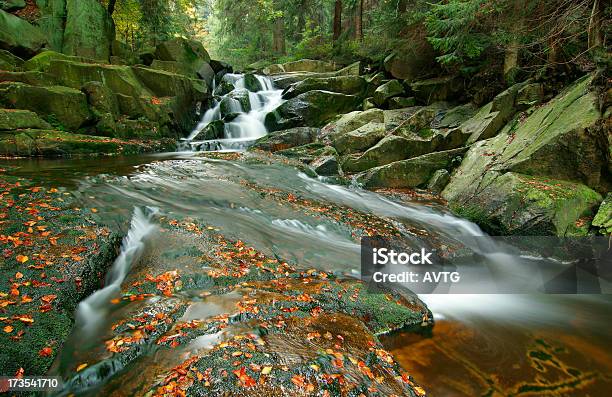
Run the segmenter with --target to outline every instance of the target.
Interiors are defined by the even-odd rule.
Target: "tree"
[[[342,0],[335,0],[334,10],[333,29],[333,42],[337,42],[341,34],[342,28],[342,10],[343,6],[342,4]]]

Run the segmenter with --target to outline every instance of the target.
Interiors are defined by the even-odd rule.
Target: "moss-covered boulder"
[[[396,80],[392,80],[383,84],[376,89],[373,95],[373,99],[375,104],[382,106],[386,104],[388,100],[392,98],[397,96],[401,96],[404,92],[404,87],[400,81]]]
[[[384,68],[390,75],[397,79],[405,80],[411,82],[429,72],[436,66],[435,53],[430,44],[424,39],[421,40],[412,38],[409,48],[402,48],[402,50],[391,54],[384,59]]]
[[[98,0],[66,0],[66,18],[63,39],[62,52],[71,55],[77,55],[104,61],[108,62],[111,52],[111,48],[115,33],[113,21],[104,6]]]
[[[31,85],[42,86],[46,86],[57,85],[57,81],[51,75],[41,72],[32,71],[20,72],[14,72],[0,71],[0,81],[5,82],[20,82]]]
[[[97,81],[92,81],[84,84],[81,90],[86,94],[88,102],[91,108],[101,114],[109,113],[114,116],[119,116],[119,106],[115,94],[106,86],[102,83]]]
[[[283,92],[283,98],[290,99],[309,91],[318,90],[330,91],[340,93],[360,96],[364,94],[368,86],[365,80],[359,76],[337,76],[339,77],[317,78],[308,78],[291,86]]]
[[[390,99],[389,98],[388,105],[389,109],[401,109],[416,106],[416,99],[413,97],[394,97]]]
[[[175,38],[159,44],[155,50],[155,54],[156,58],[162,61],[169,61],[176,62],[184,68],[188,69],[194,77],[201,68],[203,64],[210,61],[210,56],[206,50],[200,42],[193,40],[189,40],[182,38]]]
[[[342,169],[347,172],[352,173],[359,172],[407,158],[411,155],[412,151],[409,140],[405,138],[393,135],[385,137],[375,145],[362,154],[348,156],[342,163]]]
[[[343,115],[336,120],[331,122],[322,128],[321,134],[325,137],[329,137],[333,140],[342,135],[359,128],[371,122],[376,123],[383,123],[384,119],[384,112],[380,109],[371,109],[364,111],[354,111]]]
[[[450,174],[448,170],[444,169],[440,169],[433,173],[427,184],[427,189],[432,192],[436,194],[441,193],[450,180]]]
[[[507,121],[504,116],[500,111],[492,111],[492,103],[489,103],[481,108],[475,115],[461,124],[459,128],[466,138],[467,143],[471,144],[478,141],[491,138],[497,134],[504,126]]]
[[[332,138],[332,143],[335,149],[341,154],[347,154],[359,152],[362,152],[372,147],[385,137],[386,133],[384,123],[370,122],[352,131],[342,134],[334,135]]]
[[[7,50],[16,55],[24,58],[28,58],[39,52],[47,43],[46,37],[38,27],[32,25],[27,21],[7,12],[0,10],[0,49]]]
[[[297,127],[286,130],[272,132],[266,136],[258,139],[252,147],[254,149],[264,150],[272,152],[288,149],[294,147],[308,144],[315,141],[320,131],[318,128],[302,127]]]
[[[25,0],[0,0],[0,9],[9,12],[17,11],[26,7],[26,3]]]
[[[285,102],[266,116],[265,123],[266,127],[271,131],[301,126],[318,127],[322,126],[336,115],[349,112],[359,106],[360,102],[360,98],[356,96],[316,90],[307,92]]]
[[[0,49],[0,71],[9,71],[11,72],[21,70],[24,60],[16,56],[10,52],[5,50]]]
[[[156,59],[151,63],[150,67],[154,69],[161,70],[176,74],[181,74],[186,76],[190,76],[193,72],[189,66],[180,63],[175,61],[164,61]]]
[[[571,229],[570,221],[557,222],[554,229],[549,221],[560,216],[559,211],[567,211],[575,223],[597,199],[583,184],[594,189],[604,189],[606,185],[604,169],[607,165],[605,150],[601,144],[603,131],[595,127],[601,123],[597,95],[590,87],[592,76],[586,76],[569,87],[544,106],[538,107],[523,121],[513,120],[494,138],[476,143],[471,147],[462,164],[453,175],[449,184],[442,193],[454,209],[479,207],[483,209],[474,218],[486,225],[490,216],[500,218],[492,211],[502,205],[496,201],[495,205],[485,206],[493,190],[489,186],[499,186],[498,178],[511,184],[509,188],[504,191],[509,200],[522,196],[523,185],[527,184],[528,176],[532,176],[544,194],[553,193],[559,197],[538,201],[541,208],[545,204],[549,205],[542,217],[550,226],[539,228],[543,232],[563,235]],[[497,224],[498,233],[522,232],[528,225],[516,226],[508,221],[490,221]],[[545,181],[552,178],[569,181],[559,185],[560,190]],[[572,201],[576,201],[576,209],[570,211]],[[513,177],[503,177],[506,172],[513,172]]]
[[[148,96],[149,97],[153,96],[153,92],[144,86],[143,82],[138,79],[131,67],[118,65],[106,65],[91,63],[74,62],[70,60],[52,59],[46,71],[56,78],[60,84],[73,88],[79,89],[88,82],[97,81],[102,83],[109,87],[113,92],[134,97]]]
[[[336,66],[333,64],[317,60],[304,59],[282,64],[276,64],[261,68],[264,74],[274,74],[292,72],[315,72],[319,73],[332,72],[336,70]]]
[[[50,129],[52,128],[50,124],[43,120],[35,113],[31,111],[18,109],[0,109],[0,131],[24,129]]]
[[[164,71],[138,66],[132,68],[139,80],[157,96],[164,97],[191,97],[195,100],[205,100],[208,96],[208,88],[204,82],[181,75]]]
[[[398,161],[382,166],[371,169],[357,176],[358,182],[369,188],[406,188],[425,187],[435,173],[441,169],[449,169],[457,157],[462,155],[466,151],[465,147],[452,150],[432,153],[410,159]]]
[[[600,206],[593,220],[592,225],[600,234],[607,235],[612,235],[612,193],[608,193],[606,197]]]
[[[20,83],[0,83],[0,101],[4,107],[15,109],[25,109],[30,110],[58,123],[59,125],[68,129],[77,129],[85,124],[91,118],[91,114],[88,108],[86,96],[81,92],[77,90],[62,86],[39,87]]]
[[[477,195],[464,202],[451,201],[451,209],[457,214],[478,224],[486,231],[495,235],[546,235],[569,236],[584,235],[588,232],[590,221],[602,199],[601,195],[584,185],[555,179],[530,176],[511,172],[500,174],[492,171],[486,178]]]
[[[54,60],[63,60],[76,62],[81,63],[96,63],[96,61],[89,58],[82,57],[78,56],[72,56],[61,53],[54,51],[48,50],[40,53],[26,61],[23,65],[24,70],[31,71],[41,71],[46,72],[50,66],[51,62]]]

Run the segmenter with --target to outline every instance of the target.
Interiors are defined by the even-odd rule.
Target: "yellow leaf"
[[[78,372],[82,370],[88,366],[88,364],[86,363],[82,363],[84,364],[80,364],[76,369],[77,373]]]
[[[12,332],[14,328],[12,326],[8,325],[3,328],[3,329],[5,333],[10,333]]]
[[[272,369],[272,366],[265,366],[264,368],[263,366],[263,370],[262,368],[261,374],[266,375],[270,374]]]
[[[17,261],[21,263],[24,263],[28,261],[29,260],[28,256],[21,255],[17,255],[16,258]]]
[[[19,279],[23,278],[23,274],[21,272],[17,272],[15,275],[16,280],[17,279]]]

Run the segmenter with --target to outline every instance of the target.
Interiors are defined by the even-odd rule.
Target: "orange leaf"
[[[28,261],[29,260],[28,256],[21,255],[17,255],[16,258],[17,261],[21,263],[24,263]]]
[[[23,274],[21,272],[17,272],[15,275],[16,280],[17,279],[19,279],[23,278]]]
[[[76,369],[76,372],[78,372],[82,370],[88,366],[88,364],[86,363],[82,363],[84,364],[80,364]]]
[[[3,330],[6,333],[10,333],[12,332],[14,328],[12,326],[8,325],[4,327]]]
[[[39,356],[43,357],[47,357],[51,356],[53,352],[52,348],[48,347],[45,347],[38,352]]]

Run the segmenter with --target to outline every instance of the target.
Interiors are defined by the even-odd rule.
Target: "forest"
[[[0,0],[0,393],[60,396],[316,396],[320,397],[403,396],[409,397],[608,396],[612,387],[612,277],[612,47],[610,42],[612,5],[604,0]]]

